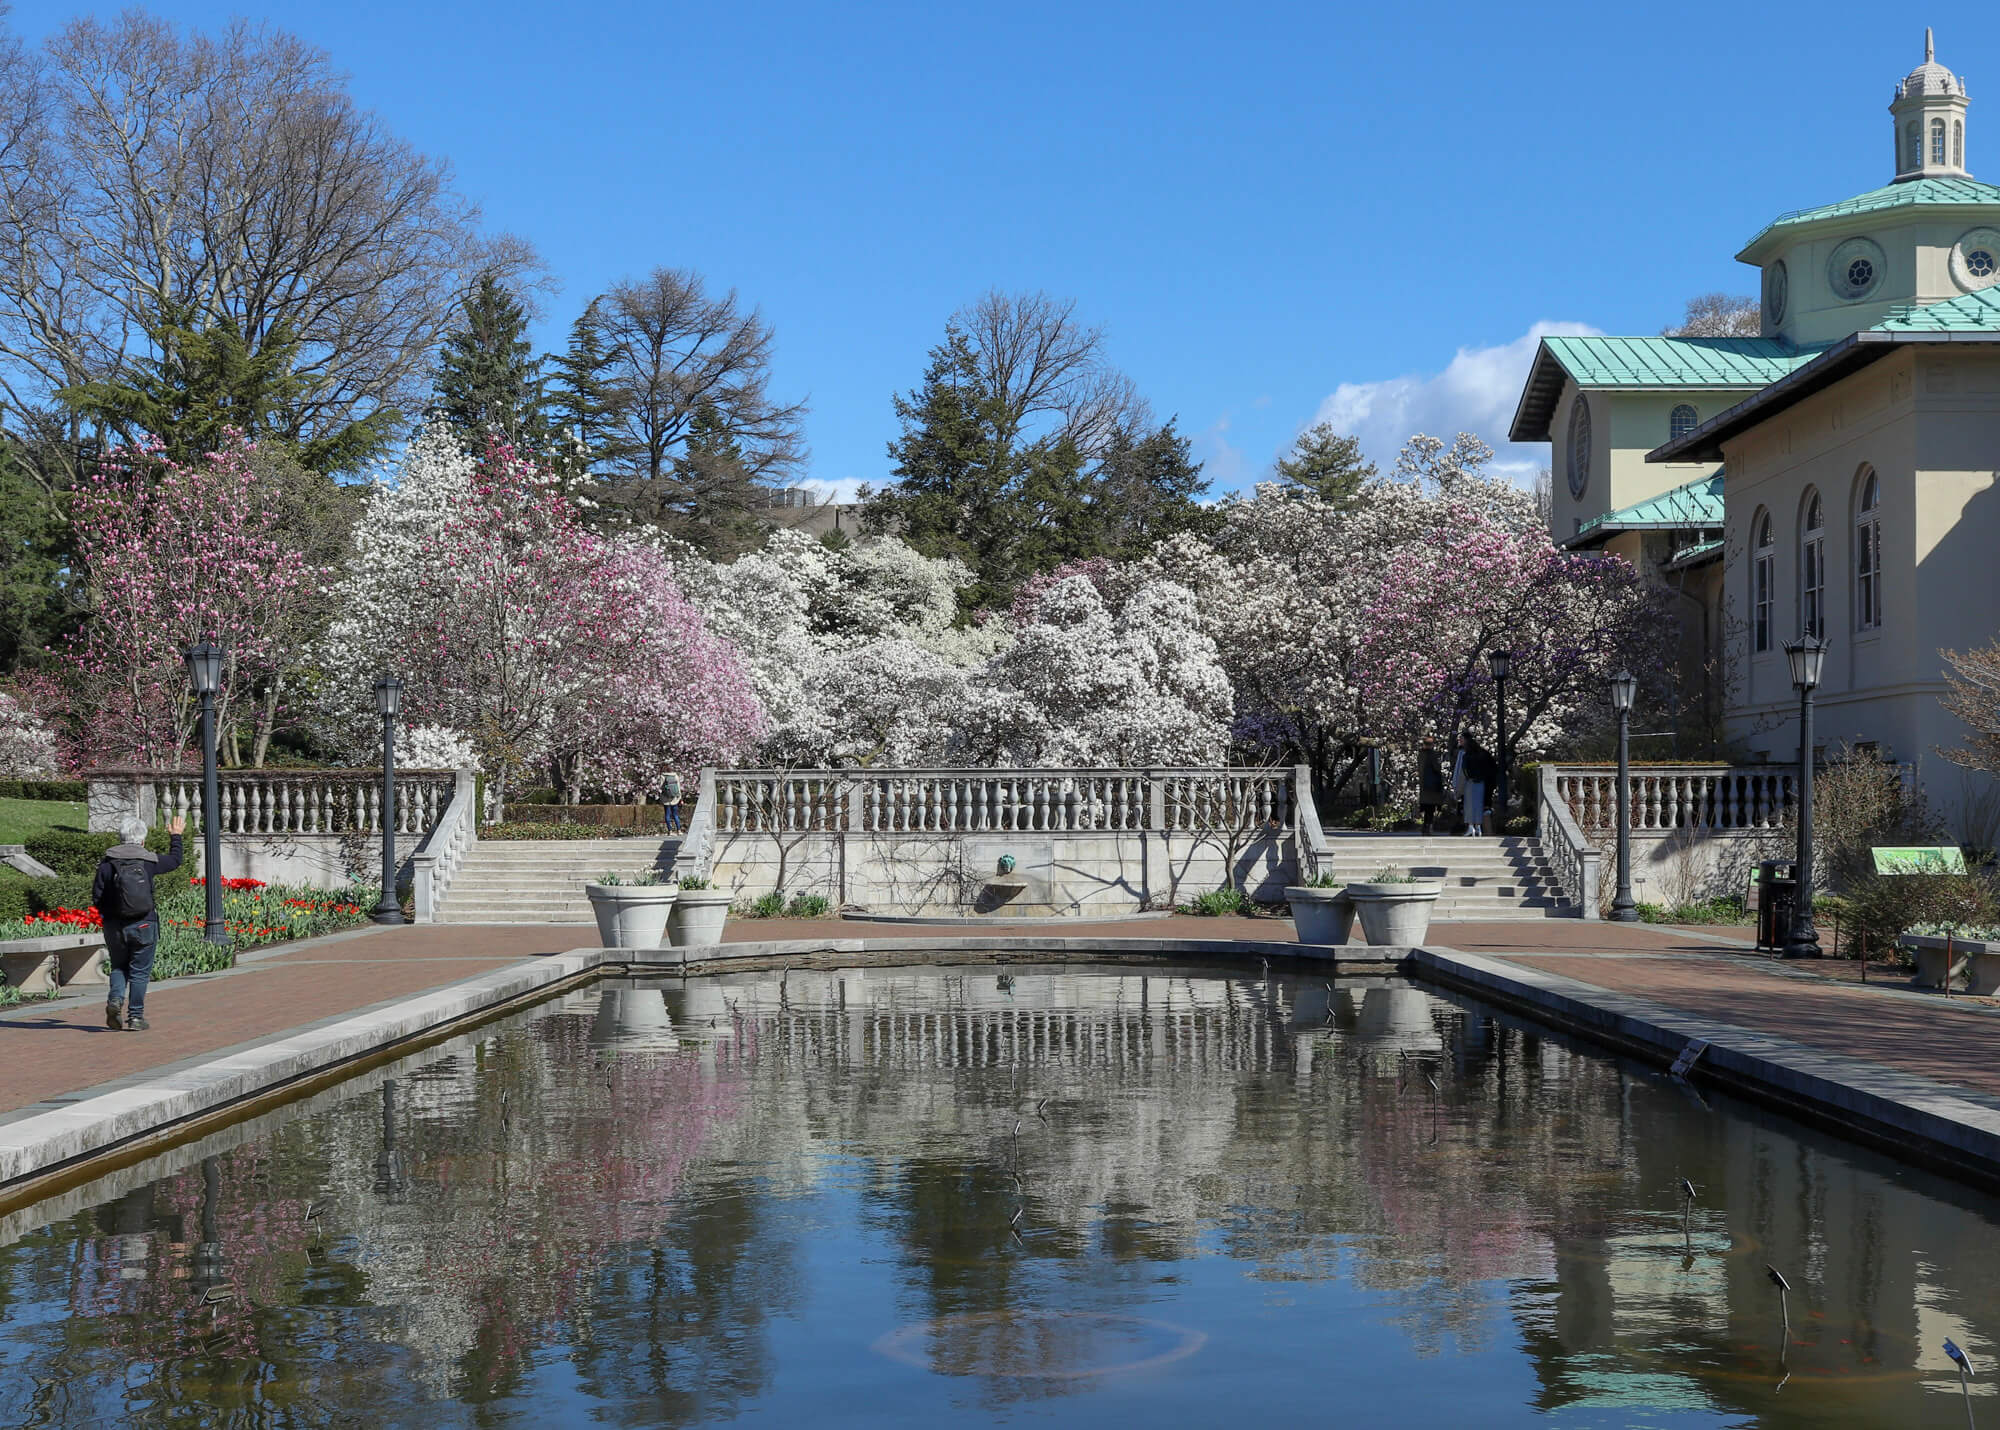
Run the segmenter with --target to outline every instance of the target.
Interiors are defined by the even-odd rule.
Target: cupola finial
[[[1935,59],[1933,35],[1933,29],[1927,26],[1925,33],[1925,63],[1934,63]]]

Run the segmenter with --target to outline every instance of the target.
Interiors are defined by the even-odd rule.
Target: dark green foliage
[[[959,595],[966,613],[1005,606],[1022,580],[1069,562],[1098,557],[1134,559],[1177,531],[1211,531],[1221,518],[1199,500],[1207,489],[1189,444],[1171,421],[1153,431],[1115,429],[1094,453],[1086,453],[1060,431],[1022,445],[963,332],[948,326],[945,342],[932,350],[921,388],[893,399],[902,434],[889,445],[894,484],[862,494],[864,530],[895,534],[926,556],[958,558],[974,572],[975,581]]]
[[[521,304],[493,275],[483,276],[461,304],[461,325],[448,335],[440,350],[434,393],[434,410],[446,419],[474,452],[492,435],[522,449],[539,449],[546,437],[540,365],[527,338],[527,315]]]
[[[169,458],[186,464],[224,446],[231,428],[255,442],[279,442],[307,469],[323,473],[352,471],[383,450],[401,418],[386,407],[320,436],[306,437],[299,427],[301,415],[311,407],[322,382],[298,367],[299,341],[285,326],[274,328],[254,351],[237,330],[224,324],[199,329],[173,324],[155,335],[162,355],[134,361],[128,374],[78,384],[60,393],[71,411],[135,444],[150,435],[160,440]]]
[[[32,881],[19,876],[12,869],[0,869],[0,924],[23,919],[31,910],[29,885]]]
[[[1659,924],[1696,925],[1723,925],[1743,923],[1748,918],[1741,895],[1725,895],[1690,904],[1667,906],[1655,903],[1637,903],[1636,908],[1643,922]]]
[[[34,661],[75,624],[76,612],[66,597],[73,560],[69,530],[61,497],[49,494],[34,478],[14,442],[0,435],[0,671],[11,671]]]
[[[657,825],[647,829],[559,820],[543,821],[510,821],[484,827],[480,832],[481,840],[580,840],[633,837],[643,834],[656,834]]]
[[[120,842],[116,833],[82,833],[70,831],[49,831],[25,841],[24,848],[28,854],[60,875],[93,876],[107,849]]]
[[[600,464],[616,460],[621,454],[614,442],[612,420],[615,410],[614,357],[608,350],[600,319],[601,298],[593,300],[573,323],[565,352],[542,359],[553,371],[546,388],[546,417],[552,429],[551,447],[557,467],[574,482],[589,480]]]
[[[746,906],[740,907],[736,911],[740,916],[756,918],[765,918],[782,916],[785,908],[785,898],[781,892],[772,891],[763,894]]]
[[[767,532],[761,515],[768,507],[768,491],[750,470],[742,447],[715,403],[703,403],[696,409],[680,452],[672,462],[670,479],[661,486],[649,516],[653,524],[716,559],[730,558],[761,545]]]
[[[65,875],[54,877],[28,880],[27,893],[28,913],[48,913],[63,909],[85,910],[92,907],[93,875]]]
[[[1200,895],[1182,907],[1179,912],[1201,916],[1223,916],[1244,913],[1248,902],[1242,892],[1234,887],[1227,886]]]
[[[787,916],[801,918],[817,918],[827,916],[831,910],[830,900],[825,895],[815,894],[802,894],[794,897],[786,909]]]
[[[0,780],[0,798],[7,798],[40,801],[75,802],[87,800],[88,782],[56,780]]]
[[[1286,485],[1301,494],[1314,496],[1335,506],[1351,507],[1365,483],[1377,475],[1377,468],[1362,455],[1357,438],[1337,433],[1330,423],[1320,422],[1297,437],[1291,453],[1276,464],[1277,474]]]

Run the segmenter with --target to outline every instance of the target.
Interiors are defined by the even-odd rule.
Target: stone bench
[[[86,933],[0,942],[0,974],[8,986],[17,987],[23,994],[40,994],[64,988],[108,984],[108,975],[103,966],[107,950],[102,933]]]
[[[1944,989],[1950,979],[1963,975],[1967,980],[1967,991],[1980,996],[2000,995],[2000,942],[1960,939],[1950,939],[1950,965],[1947,969],[1947,939],[1941,936],[1903,935],[1897,945],[1911,952],[1916,965],[1916,982],[1918,986]]]

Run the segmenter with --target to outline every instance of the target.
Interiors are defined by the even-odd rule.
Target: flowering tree
[[[246,443],[235,437],[225,449],[186,465],[160,459],[157,450],[115,451],[73,492],[71,514],[91,617],[66,654],[82,759],[177,764],[187,755],[197,712],[181,668],[184,648],[203,639],[217,640],[227,652],[216,704],[226,760],[241,761],[244,727],[251,729],[250,760],[260,764],[300,658],[293,620],[321,576],[279,534],[279,519],[259,489]]]
[[[459,455],[444,434],[432,428],[413,445],[403,484],[379,487],[370,502],[385,518],[381,533],[365,533],[347,578],[349,617],[337,625],[328,642],[335,654],[381,653],[404,675],[409,718],[465,733],[502,789],[523,768],[539,765],[573,798],[588,784],[628,795],[656,784],[666,769],[734,758],[761,738],[765,719],[736,650],[711,632],[674,584],[672,567],[662,551],[635,538],[607,540],[588,529],[554,477],[498,443],[475,465]]]
[[[39,715],[11,692],[0,690],[0,777],[15,779],[40,779],[55,776],[60,762],[60,754],[55,734]]]

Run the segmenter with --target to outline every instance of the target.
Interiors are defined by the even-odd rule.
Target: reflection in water
[[[1580,1423],[1956,1425],[1964,1419],[1946,1337],[1986,1364],[1999,1314],[1991,1201],[1741,1107],[1698,1105],[1659,1081],[1502,1017],[1404,984],[1168,973],[1120,967],[813,972],[601,985],[0,1221],[0,1424],[700,1424],[737,1417],[871,1423],[1031,1410],[1038,1419],[1209,1424],[1250,1414],[1422,1426],[1570,1418]],[[1782,1303],[1765,1266],[1781,1267],[1792,1288]]]

